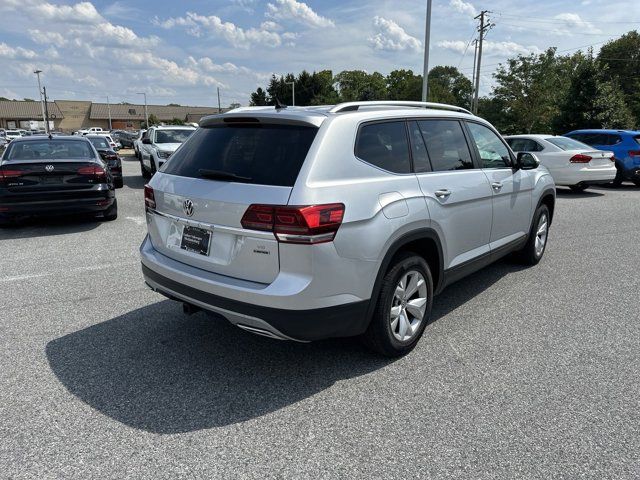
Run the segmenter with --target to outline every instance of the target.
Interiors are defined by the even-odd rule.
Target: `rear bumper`
[[[634,167],[622,170],[624,177],[629,180],[634,181],[639,181],[640,179],[640,166],[634,166]]]
[[[83,191],[14,193],[0,190],[0,218],[19,216],[47,216],[102,212],[112,206],[115,200],[115,193],[105,185],[97,188]]]
[[[312,341],[328,338],[354,336],[364,333],[368,324],[367,312],[369,305],[369,300],[351,302],[319,308],[305,309],[295,309],[279,308],[287,299],[261,293],[259,288],[249,288],[240,281],[220,276],[217,281],[211,281],[212,274],[208,272],[181,264],[155,251],[147,237],[141,247],[142,271],[146,283],[154,290],[169,298],[191,304],[222,315],[233,324],[252,332],[275,338],[302,341]],[[256,301],[252,303],[232,298],[232,296]],[[220,286],[220,280],[226,278],[227,282],[224,288]]]
[[[562,186],[585,185],[607,184],[612,182],[616,176],[616,167],[612,162],[610,167],[598,167],[596,168],[587,166],[579,168],[570,168],[558,170],[553,173],[555,183]]]

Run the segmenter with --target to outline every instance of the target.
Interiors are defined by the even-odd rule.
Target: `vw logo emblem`
[[[45,166],[45,170],[48,172],[52,172],[54,170],[54,166],[51,164],[49,164]]]
[[[190,217],[193,216],[194,210],[194,206],[193,202],[189,199],[187,199],[183,201],[183,209],[186,215]]]

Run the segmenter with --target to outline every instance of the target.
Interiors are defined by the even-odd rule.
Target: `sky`
[[[35,70],[42,69],[42,80],[51,99],[74,99],[101,102],[141,102],[145,91],[149,104],[217,105],[216,91],[219,87],[223,106],[236,102],[247,105],[250,93],[260,86],[265,87],[271,74],[329,69],[336,73],[349,68],[386,74],[395,69],[410,69],[421,73],[423,66],[426,0],[198,0],[108,1],[0,0],[0,96],[11,98],[39,98]],[[491,11],[489,18],[495,26],[486,35],[480,93],[489,94],[493,84],[492,71],[508,58],[518,54],[538,53],[552,46],[565,54],[592,46],[596,52],[603,43],[640,26],[640,0],[433,0],[430,65],[452,65],[471,77],[474,52],[471,43],[478,23],[474,18],[483,8]]]

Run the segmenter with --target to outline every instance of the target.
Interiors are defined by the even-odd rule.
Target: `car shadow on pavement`
[[[80,233],[95,229],[100,226],[104,222],[92,216],[80,215],[73,216],[39,217],[34,217],[21,219],[12,224],[0,227],[0,240],[7,239],[14,239],[42,237]]]
[[[566,198],[571,199],[579,199],[600,197],[604,195],[603,193],[589,189],[582,192],[574,192],[567,188],[557,188],[556,191],[558,197]]]
[[[125,175],[123,178],[124,185],[130,188],[135,189],[143,189],[148,180],[146,180],[140,175],[133,176],[129,176]]]
[[[321,392],[341,380],[358,377],[385,367],[394,361],[369,352],[355,339],[334,339],[306,344],[279,341],[251,335],[231,325],[222,317],[200,313],[185,317],[179,303],[165,300],[53,340],[46,345],[46,353],[51,369],[68,391],[103,414],[131,427],[159,434],[175,434],[229,425],[259,417],[289,406]],[[506,260],[488,267],[447,289],[435,299],[432,320],[437,320],[484,291],[507,274],[525,268]]]
[[[338,381],[363,375],[386,366],[393,361],[373,355],[354,339],[337,339],[306,344],[273,340],[248,334],[230,325],[224,318],[200,312],[192,316],[183,315],[180,303],[166,300],[133,311],[49,342],[46,347],[46,354],[52,370],[69,392],[100,412],[130,427],[161,434],[173,434],[217,427],[249,420],[292,405],[328,388]]]

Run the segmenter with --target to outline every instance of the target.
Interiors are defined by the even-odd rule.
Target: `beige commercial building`
[[[95,103],[88,101],[64,100],[56,100],[48,103],[49,119],[55,130],[70,133],[84,128],[95,127],[109,128],[109,118],[111,118],[111,129],[138,130],[145,121],[145,106],[140,104],[117,104]],[[0,128],[11,129],[16,128],[33,129],[44,128],[41,106],[40,102],[14,101],[0,101]],[[218,109],[213,107],[158,105],[147,105],[148,116],[153,116],[160,122],[170,123],[175,120],[190,123],[197,123],[202,117],[218,113]]]

